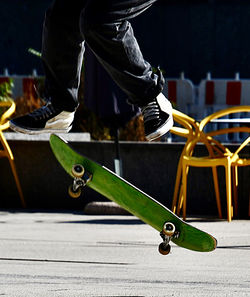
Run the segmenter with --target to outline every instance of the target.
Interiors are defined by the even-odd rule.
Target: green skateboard
[[[168,254],[170,251],[170,241],[181,247],[195,251],[204,252],[208,252],[214,250],[217,245],[216,239],[207,233],[192,226],[183,221],[167,208],[131,184],[108,169],[75,152],[64,140],[55,135],[51,135],[50,140],[50,144],[53,152],[59,162],[66,172],[73,177],[73,184],[69,189],[70,195],[75,198],[80,196],[82,188],[86,185],[111,200],[160,232],[162,238],[162,242],[159,246],[159,252],[162,254]]]

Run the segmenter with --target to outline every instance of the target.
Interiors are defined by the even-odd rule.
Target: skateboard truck
[[[159,246],[159,251],[162,255],[166,255],[170,253],[171,249],[171,247],[169,243],[172,237],[173,238],[178,238],[179,236],[179,232],[177,232],[174,224],[170,222],[165,222],[163,226],[163,228],[160,234],[161,238],[162,236],[163,241]]]
[[[93,176],[89,173],[85,171],[84,167],[80,164],[76,164],[72,166],[71,172],[74,178],[73,183],[74,184],[70,185],[68,190],[69,194],[72,198],[79,198],[81,194],[82,189],[87,183],[91,181],[92,177]]]

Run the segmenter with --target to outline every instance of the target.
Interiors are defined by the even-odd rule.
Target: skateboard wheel
[[[163,227],[163,231],[162,229],[163,234],[170,237],[174,235],[175,231],[175,225],[170,222],[166,222]]]
[[[74,177],[82,178],[81,177],[83,176],[84,172],[84,167],[80,164],[76,164],[74,165],[73,165],[72,169],[72,173]]]
[[[159,246],[158,251],[159,249],[159,253],[163,255],[167,255],[169,254],[171,250],[171,246],[168,244],[166,245],[163,241]]]
[[[81,194],[81,188],[78,188],[76,191],[74,190],[72,185],[70,185],[68,189],[68,194],[69,192],[70,197],[75,198],[79,198]]]

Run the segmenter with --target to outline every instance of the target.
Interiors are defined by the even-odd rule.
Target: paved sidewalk
[[[219,246],[213,253],[198,253],[186,250],[172,244],[172,253],[167,256],[160,255],[157,250],[161,239],[155,230],[131,216],[87,216],[82,214],[64,213],[45,213],[5,212],[1,211],[0,219],[0,296],[40,296],[75,296],[169,296],[237,296],[250,296],[250,221],[234,221],[230,223],[223,221],[191,221],[192,224],[214,235],[218,240]]]

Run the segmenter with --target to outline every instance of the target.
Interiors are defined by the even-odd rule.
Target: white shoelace
[[[50,103],[48,103],[44,106],[43,106],[40,108],[36,110],[31,113],[30,112],[30,117],[31,116],[36,120],[46,119],[50,117],[54,112],[55,114],[55,110],[52,104]]]
[[[154,101],[143,107],[142,108],[142,112],[144,119],[144,123],[151,120],[158,119],[160,115],[159,107],[157,103]]]

